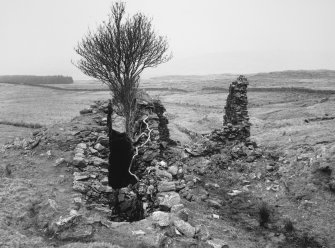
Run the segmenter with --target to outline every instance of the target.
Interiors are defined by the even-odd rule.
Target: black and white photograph
[[[330,0],[0,0],[0,248],[335,248],[335,1]]]

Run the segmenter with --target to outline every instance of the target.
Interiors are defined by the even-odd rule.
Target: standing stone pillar
[[[250,137],[250,125],[248,112],[247,105],[248,105],[247,92],[248,81],[246,77],[242,76],[239,76],[236,81],[232,82],[229,88],[229,93],[227,97],[225,109],[225,114],[223,118],[223,129],[225,136],[228,140],[232,140],[245,141]]]

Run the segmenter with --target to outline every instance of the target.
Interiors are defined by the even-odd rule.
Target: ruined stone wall
[[[164,114],[166,111],[165,107],[162,105],[161,101],[157,100],[155,100],[154,102],[153,100],[154,110],[154,111],[157,115],[159,119],[159,124],[158,128],[161,142],[173,143],[173,142],[170,138],[170,133],[167,125],[169,124],[168,120]]]
[[[103,101],[95,102],[88,111],[83,114],[86,118],[90,117],[92,123],[82,131],[78,132],[78,144],[75,150],[75,155],[72,163],[78,170],[74,179],[74,190],[81,192],[85,197],[87,202],[92,202],[110,207],[105,210],[111,213],[113,221],[134,221],[142,218],[161,206],[158,197],[158,193],[165,189],[160,184],[166,185],[162,178],[167,176],[172,180],[172,175],[167,172],[166,161],[172,161],[177,158],[169,149],[169,133],[167,125],[168,121],[164,115],[165,109],[163,105],[158,101],[155,102],[150,99],[143,99],[138,102],[139,111],[137,120],[134,127],[135,135],[135,141],[132,154],[128,154],[131,149],[125,139],[125,134],[116,131],[117,125],[113,125],[113,129],[108,130],[107,126],[111,128],[111,119],[106,117],[106,113],[112,114],[110,109],[108,112],[108,101]],[[131,172],[138,176],[139,180],[138,182],[126,179],[131,175],[128,172],[129,159],[137,152],[131,167]],[[109,148],[109,139],[108,134],[110,130],[113,134],[113,138],[111,154]],[[115,159],[112,163],[107,161],[109,153]],[[132,186],[126,187],[128,184],[132,184]],[[180,167],[176,167],[177,172]],[[174,185],[172,182],[168,186]]]
[[[219,141],[224,143],[228,141],[242,141],[244,142],[248,140],[250,136],[250,126],[249,117],[247,107],[248,103],[247,94],[247,90],[248,82],[247,78],[243,76],[239,76],[236,81],[232,82],[229,88],[229,92],[226,103],[225,110],[225,114],[223,118],[223,125],[222,129],[218,130],[214,130],[211,135],[211,140]]]
[[[164,116],[165,108],[159,100],[152,100],[150,101],[142,101],[139,105],[139,117],[137,123],[139,122],[142,125],[135,124],[137,130],[135,132],[139,134],[144,131],[146,127],[143,122],[143,118],[147,117],[146,121],[148,125],[151,130],[150,135],[150,141],[144,146],[139,148],[138,152],[139,156],[136,157],[136,161],[134,165],[134,169],[137,174],[141,175],[150,164],[153,159],[161,160],[163,151],[171,141],[168,126],[167,127],[168,122],[167,118]],[[145,142],[148,136],[142,136],[141,143]]]
[[[243,76],[239,76],[236,81],[232,82],[229,88],[229,92],[226,103],[225,110],[224,120],[223,124],[226,125],[230,123],[234,125],[245,125],[249,124],[249,119],[247,107],[248,104],[247,93],[248,80]]]

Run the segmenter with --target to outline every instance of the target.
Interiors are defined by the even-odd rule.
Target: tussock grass
[[[44,126],[38,123],[29,123],[21,121],[19,122],[8,121],[4,120],[0,120],[0,124],[5,125],[9,125],[19,127],[31,128],[36,129],[44,127]]]
[[[259,220],[260,226],[265,227],[266,227],[267,224],[270,220],[271,211],[268,205],[269,204],[267,204],[263,202],[259,207]]]
[[[289,219],[285,219],[284,224],[284,230],[289,233],[293,232],[294,231],[294,227],[293,222]]]

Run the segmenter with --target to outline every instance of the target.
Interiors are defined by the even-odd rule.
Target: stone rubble
[[[195,227],[192,226],[187,222],[180,219],[177,219],[173,221],[173,225],[175,226],[178,231],[184,235],[189,238],[193,238],[195,235],[195,231],[196,231]]]
[[[206,242],[214,248],[229,248],[229,247],[226,242],[220,239],[215,239],[217,238],[210,240],[206,240],[208,241]]]
[[[72,163],[75,169],[74,176],[73,189],[83,194],[83,201],[77,200],[77,206],[87,205],[107,215],[113,220],[120,221],[129,220],[151,216],[153,222],[160,228],[170,231],[170,235],[181,235],[187,238],[198,239],[202,241],[209,240],[210,236],[206,231],[205,227],[197,228],[188,223],[189,213],[182,203],[182,197],[189,200],[194,196],[188,192],[198,181],[197,177],[185,174],[187,166],[181,161],[189,156],[181,155],[180,149],[174,149],[175,143],[169,138],[168,122],[164,114],[165,109],[159,101],[148,102],[144,101],[139,103],[141,116],[136,124],[138,135],[145,130],[143,119],[148,116],[146,120],[151,130],[151,140],[143,146],[138,148],[138,154],[135,158],[132,168],[132,172],[139,176],[140,180],[137,184],[123,188],[117,191],[108,186],[108,138],[104,127],[93,130],[82,130],[75,134],[80,141],[75,148]],[[101,126],[106,124],[105,115],[108,106],[107,102],[99,101],[91,106],[92,112],[86,114],[93,114],[95,122]],[[146,138],[145,134],[138,139],[138,143],[143,143]],[[143,214],[139,213],[139,208],[143,208]],[[118,201],[117,210],[113,205]],[[90,231],[82,231],[82,236]],[[205,193],[205,198],[208,199],[208,193]]]
[[[205,226],[194,226],[189,223],[189,212],[182,204],[184,200],[189,201],[203,202],[213,210],[221,208],[222,202],[209,196],[208,189],[216,189],[221,186],[207,181],[203,183],[204,187],[196,187],[202,180],[196,175],[205,175],[210,168],[216,166],[229,167],[232,160],[247,159],[251,162],[263,154],[248,139],[250,132],[246,108],[247,102],[246,95],[246,80],[242,77],[232,84],[230,92],[235,95],[228,98],[225,120],[225,126],[219,131],[215,131],[200,142],[190,147],[180,147],[169,138],[168,121],[164,114],[165,109],[159,101],[143,101],[139,102],[140,115],[135,125],[135,144],[138,148],[138,154],[133,161],[132,170],[140,179],[136,184],[116,190],[108,186],[108,166],[109,142],[106,125],[107,121],[108,101],[98,101],[91,105],[89,111],[80,112],[87,118],[91,118],[92,124],[71,131],[68,143],[61,144],[64,150],[70,148],[73,152],[73,158],[54,158],[57,166],[72,165],[73,173],[73,190],[81,194],[81,197],[75,197],[73,203],[75,211],[80,211],[84,206],[101,214],[114,221],[130,221],[145,218],[152,218],[153,223],[166,232],[167,237],[184,237],[185,242],[189,239],[204,242],[210,241],[212,247],[218,247],[225,241],[211,240],[210,234]],[[93,233],[89,226],[80,223],[66,233],[58,235],[60,239],[64,240],[76,237],[85,239]],[[27,149],[37,142],[49,142],[55,137],[48,137],[46,130],[40,129],[29,142],[18,141],[11,146],[20,146]],[[237,110],[240,114],[235,116],[230,113],[239,101],[244,101],[244,107]],[[229,148],[223,145],[236,140],[243,143],[233,143]],[[55,230],[62,225],[55,221],[53,225]],[[67,216],[70,224],[72,219],[81,218]],[[150,130],[150,141],[146,142]],[[219,139],[214,138],[217,132]],[[226,140],[222,143],[222,137]],[[242,134],[237,133],[242,130]],[[50,157],[55,157],[52,153]]]
[[[259,158],[264,157],[264,153],[255,143],[250,141],[250,125],[247,108],[247,99],[246,92],[248,83],[247,79],[240,76],[230,87],[225,109],[224,124],[220,130],[216,130],[191,146],[181,147],[171,140],[167,126],[168,121],[164,115],[165,107],[158,101],[143,101],[139,102],[140,110],[140,116],[136,124],[137,144],[143,144],[147,138],[150,129],[150,141],[144,145],[138,147],[138,154],[135,158],[131,171],[141,178],[137,184],[115,190],[108,185],[108,168],[109,140],[107,134],[106,124],[107,120],[105,116],[108,105],[106,101],[95,102],[88,110],[80,111],[87,118],[92,118],[94,125],[88,125],[71,133],[75,138],[70,140],[68,148],[73,151],[71,159],[63,158],[58,158],[52,153],[48,154],[48,159],[54,159],[55,166],[70,166],[73,177],[73,190],[77,191],[79,196],[73,197],[73,211],[68,215],[55,218],[49,227],[49,231],[57,236],[61,240],[84,239],[91,236],[94,231],[92,226],[81,222],[84,217],[79,211],[85,208],[98,212],[102,216],[114,221],[131,221],[146,218],[154,224],[156,230],[164,231],[165,238],[177,238],[188,244],[192,244],[196,241],[206,242],[210,247],[228,247],[227,243],[223,240],[212,238],[208,228],[203,225],[194,225],[191,214],[185,206],[187,201],[205,204],[211,211],[206,218],[219,220],[224,218],[217,214],[225,203],[214,197],[209,192],[220,190],[221,186],[214,182],[202,181],[207,173],[216,168],[229,171],[234,165],[244,162],[252,164]],[[17,139],[13,144],[8,144],[7,147],[33,149],[40,142],[49,142],[53,137],[48,137],[44,128],[34,133],[33,137],[21,140]],[[259,180],[265,177],[259,172],[253,172],[241,180],[241,188],[231,189],[224,193],[232,199],[238,199],[248,188],[250,180]],[[319,170],[326,172],[330,171],[331,176],[327,185],[331,191],[335,191],[335,177],[331,170],[321,164]],[[270,163],[265,166],[265,173],[274,175],[279,169],[279,165],[275,163]],[[279,185],[271,185],[267,189],[276,192],[280,190]],[[147,231],[140,230],[134,231],[134,235],[144,235]],[[297,161],[307,161],[310,157],[300,156]],[[166,239],[173,243],[177,240]],[[147,121],[149,129],[146,128]],[[140,136],[144,131],[145,135]]]
[[[168,192],[160,193],[158,195],[159,206],[162,211],[168,211],[175,205],[180,204],[181,200],[180,195],[176,192],[170,191],[172,192]]]
[[[160,227],[166,227],[170,225],[170,214],[166,212],[160,211],[156,211],[152,213],[152,217],[154,221],[154,223],[158,225]]]

